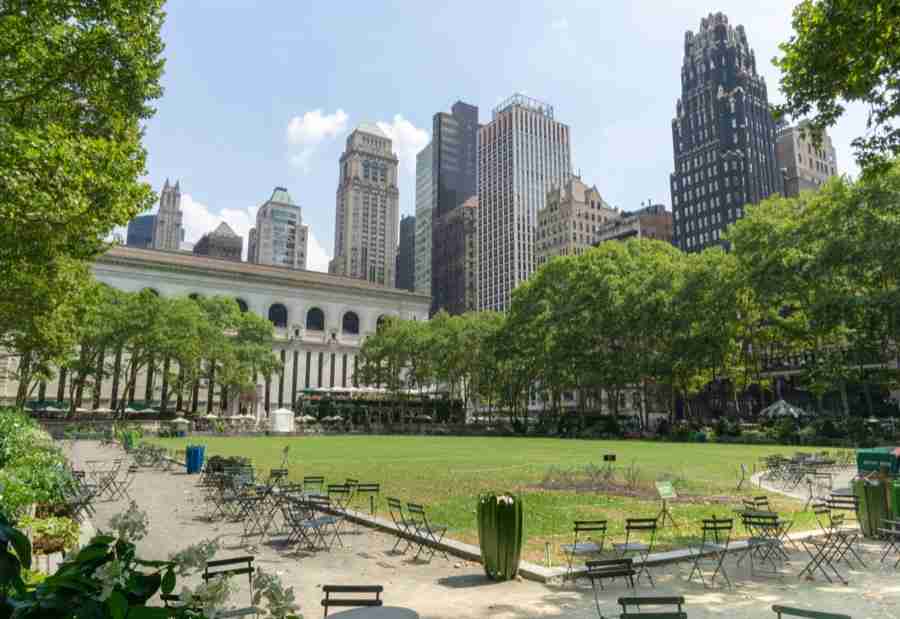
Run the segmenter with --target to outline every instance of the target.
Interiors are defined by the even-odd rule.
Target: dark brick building
[[[765,80],[757,72],[755,56],[749,45],[743,26],[732,27],[723,13],[717,13],[701,20],[700,31],[685,33],[684,57],[681,75],[682,90],[672,128],[675,169],[670,178],[674,224],[674,244],[686,251],[699,251],[706,247],[722,243],[721,235],[731,223],[742,217],[744,206],[782,192],[782,177],[775,159],[775,125],[768,102]]]

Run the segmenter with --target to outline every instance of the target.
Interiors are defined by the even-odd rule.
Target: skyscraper
[[[416,227],[415,250],[415,292],[431,296],[432,238],[432,224],[433,202],[432,183],[433,175],[432,144],[431,142],[416,156],[416,183],[415,206]]]
[[[153,248],[176,251],[180,249],[181,243],[184,239],[184,231],[182,224],[180,182],[176,181],[173,187],[167,178],[160,196],[160,205],[156,218],[153,236]]]
[[[149,248],[153,248],[153,236],[155,229],[157,216],[155,214],[139,215],[131,220],[127,227],[126,245],[130,247]]]
[[[782,178],[775,159],[775,127],[768,101],[765,80],[757,72],[754,51],[750,48],[743,26],[731,27],[725,14],[717,13],[702,19],[698,33],[688,31],[685,35],[683,67],[681,72],[682,92],[672,124],[675,170],[670,177],[674,224],[674,244],[686,251],[698,251],[721,242],[721,233],[732,223],[743,216],[744,205],[756,202],[782,190]]]
[[[301,208],[295,203],[285,187],[276,187],[271,196],[257,211],[256,226],[250,229],[248,247],[248,262],[299,269],[306,269],[309,231],[307,225],[303,224]]]
[[[477,107],[458,100],[451,108],[451,113],[439,112],[433,118],[432,155],[432,190],[433,198],[431,254],[432,302],[432,313],[445,309],[452,312],[456,308],[465,307],[465,273],[453,267],[465,254],[464,236],[446,229],[450,222],[449,213],[458,208],[468,199],[477,195],[477,140],[479,125]]]
[[[830,137],[825,131],[822,135],[820,144],[816,146],[804,122],[796,126],[781,126],[777,128],[776,155],[778,166],[783,175],[785,196],[796,197],[802,191],[818,189],[829,177],[837,175],[836,153]]]
[[[414,291],[414,284],[416,249],[416,217],[408,215],[402,217],[400,221],[400,235],[396,261],[396,288],[405,290]]]
[[[392,152],[392,140],[376,125],[365,123],[355,129],[347,138],[345,152],[341,155],[337,201],[334,250],[336,254],[329,264],[329,273],[358,278],[392,287],[395,283],[395,260],[399,218],[399,196],[397,176],[398,157]]]
[[[478,196],[472,196],[461,205],[442,215],[440,219],[440,229],[446,241],[439,246],[447,252],[438,256],[436,261],[452,276],[444,278],[447,288],[443,291],[447,304],[442,309],[453,315],[477,310],[478,306],[477,292],[478,254]]]
[[[243,239],[233,231],[227,223],[222,222],[216,229],[203,235],[194,246],[192,251],[195,255],[199,255],[236,261],[240,262],[242,257]]]
[[[535,231],[537,224],[537,212],[545,206],[547,193],[553,188],[563,186],[570,176],[571,164],[569,127],[555,120],[552,106],[516,93],[492,111],[492,121],[478,131],[478,226],[479,252],[478,282],[479,309],[505,311],[508,307],[512,290],[531,275],[536,265]]]

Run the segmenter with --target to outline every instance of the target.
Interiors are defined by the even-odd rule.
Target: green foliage
[[[31,531],[33,549],[35,553],[46,554],[72,549],[78,544],[80,529],[79,524],[70,518],[52,516],[44,518],[36,518],[27,516],[20,519],[17,526]]]
[[[162,68],[162,0],[111,0],[103,3],[38,0],[31,2],[7,2],[0,11],[0,75],[4,76],[0,98],[0,234],[5,239],[0,249],[0,280],[5,284],[0,307],[0,344],[30,355],[23,367],[26,391],[51,363],[57,365],[73,342],[76,307],[90,276],[87,262],[107,246],[105,239],[112,230],[152,205],[153,195],[148,185],[140,180],[145,173],[145,152],[141,143],[144,122],[155,112],[149,103],[160,96]]]
[[[798,119],[813,113],[811,128],[814,132],[834,125],[845,110],[845,102],[860,102],[869,110],[866,134],[853,140],[859,163],[863,168],[884,169],[889,156],[900,156],[900,129],[894,122],[900,114],[900,83],[897,78],[900,68],[900,46],[896,43],[900,26],[900,10],[895,0],[804,0],[794,9],[793,18],[794,35],[780,47],[783,55],[773,61],[782,71],[781,87],[788,100],[777,111]]]
[[[523,543],[524,524],[523,515],[523,504],[520,498],[509,493],[499,495],[491,493],[481,495],[478,500],[477,513],[478,535],[483,567],[489,578],[498,581],[512,580],[518,572]]]
[[[52,505],[59,502],[72,479],[65,466],[64,456],[44,431],[40,429],[36,422],[21,411],[12,409],[0,409],[0,513],[11,519],[19,517],[29,505],[35,503]]]

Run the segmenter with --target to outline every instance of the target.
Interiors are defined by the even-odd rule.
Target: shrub
[[[78,542],[80,529],[78,523],[67,517],[52,517],[42,518],[24,517],[19,521],[18,526],[31,531],[33,550],[36,554],[49,554],[61,551],[67,551],[75,548]]]

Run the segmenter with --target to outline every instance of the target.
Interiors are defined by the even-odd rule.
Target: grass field
[[[697,522],[706,515],[730,516],[741,494],[754,494],[753,489],[735,493],[738,464],[754,465],[763,456],[775,453],[792,454],[796,447],[669,443],[630,441],[589,441],[529,438],[351,436],[343,437],[195,437],[187,439],[159,439],[168,448],[183,449],[186,444],[205,444],[207,455],[239,455],[250,458],[261,476],[281,464],[283,448],[288,444],[290,478],[298,481],[305,475],[324,475],[327,483],[341,483],[348,477],[382,484],[382,495],[427,504],[434,521],[450,526],[448,537],[478,544],[475,521],[476,497],[482,492],[496,490],[518,492],[525,498],[526,558],[542,562],[547,541],[557,566],[562,559],[558,545],[571,542],[571,522],[576,519],[608,518],[611,538],[621,540],[625,517],[654,516],[660,511],[658,499],[612,496],[595,493],[544,489],[539,485],[553,467],[569,469],[602,464],[602,454],[616,454],[618,470],[636,466],[646,493],[658,479],[675,479],[675,488],[683,499],[670,506],[679,530],[664,529],[657,538],[662,547],[681,544],[698,532]],[[802,503],[769,495],[781,513],[802,510]],[[813,525],[812,513],[794,513],[796,531]]]

